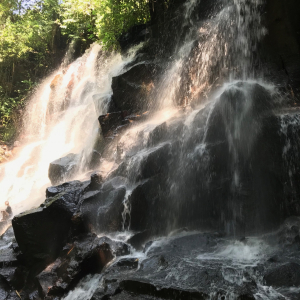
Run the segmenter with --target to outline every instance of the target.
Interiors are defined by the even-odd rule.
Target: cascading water
[[[50,162],[70,153],[79,154],[80,163],[78,167],[77,176],[87,171],[89,162],[99,132],[97,118],[101,114],[106,114],[107,104],[103,99],[109,99],[111,95],[111,78],[120,73],[125,65],[135,56],[133,52],[124,59],[118,54],[107,55],[103,53],[99,45],[94,45],[84,56],[67,66],[63,62],[62,67],[48,77],[37,90],[30,101],[25,112],[22,150],[16,159],[6,164],[1,168],[2,176],[0,187],[2,198],[9,201],[13,209],[14,215],[43,203],[45,188],[50,185],[48,177],[48,170]],[[97,94],[98,98],[93,100],[92,96]]]
[[[151,96],[155,97],[158,110],[157,116],[150,118],[144,123],[125,132],[119,142],[123,149],[122,157],[125,158],[128,194],[141,182],[141,170],[146,156],[159,150],[159,146],[150,144],[147,132],[166,123],[168,127],[174,118],[189,118],[191,125],[183,127],[181,139],[178,143],[180,151],[176,162],[172,163],[172,173],[167,175],[170,188],[166,201],[170,207],[170,211],[167,217],[169,230],[177,226],[184,225],[184,220],[188,219],[187,215],[180,216],[182,211],[188,210],[190,198],[200,203],[206,192],[196,188],[198,184],[192,174],[197,174],[199,180],[210,189],[214,189],[210,184],[211,178],[216,175],[210,168],[213,154],[208,151],[211,142],[207,136],[211,124],[215,118],[224,119],[222,126],[226,128],[224,134],[229,153],[229,158],[224,158],[229,164],[230,174],[222,175],[231,177],[229,190],[226,195],[233,215],[229,217],[219,216],[226,225],[228,233],[235,233],[237,225],[243,218],[243,203],[236,200],[243,191],[243,184],[240,178],[243,167],[243,161],[247,160],[260,129],[260,121],[254,118],[256,104],[251,102],[254,96],[253,87],[257,82],[249,79],[255,75],[253,65],[255,60],[254,55],[258,43],[267,31],[261,26],[260,9],[263,1],[239,1],[229,1],[227,5],[221,5],[220,11],[216,13],[212,11],[209,19],[201,23],[195,32],[195,26],[190,18],[198,1],[191,1],[185,4],[185,20],[183,26],[191,23],[191,28],[185,37],[183,46],[177,46],[171,66],[164,74],[158,86]],[[189,116],[189,108],[182,115],[176,107],[176,103],[180,103],[185,106],[193,101],[207,103],[203,113],[203,107],[196,113],[191,113],[197,120]],[[216,94],[209,93],[214,85],[213,79],[224,85]],[[237,97],[236,104],[228,103],[226,97],[220,98],[224,92],[229,97]],[[185,90],[185,100],[180,99],[181,95],[180,91],[183,85],[188,86]],[[272,95],[273,87],[259,82]],[[168,143],[176,137],[170,134],[163,139]],[[248,84],[238,84],[237,79],[248,80]],[[125,203],[124,215],[128,214],[128,199]],[[198,120],[200,120],[201,134],[197,133]],[[199,163],[197,169],[193,172],[197,159]],[[199,178],[199,168],[203,169],[202,174]],[[216,117],[218,109],[223,111]],[[204,211],[199,214],[199,219],[205,219],[201,216]],[[238,97],[244,99],[238,102]],[[244,135],[245,129],[249,135]]]
[[[97,169],[104,176],[98,191],[88,190],[78,209],[81,219],[100,236],[107,234],[117,243],[125,241],[144,252],[133,249],[127,256],[115,257],[100,275],[86,277],[64,299],[84,300],[92,298],[95,292],[102,299],[135,299],[135,293],[148,294],[140,299],[207,299],[216,300],[255,299],[259,300],[288,299],[284,295],[298,296],[299,290],[290,288],[280,289],[270,284],[278,272],[267,274],[275,265],[280,267],[281,259],[288,261],[287,271],[300,261],[293,252],[298,245],[300,222],[297,218],[289,221],[277,232],[258,237],[247,237],[278,229],[281,220],[293,214],[287,212],[290,204],[282,200],[289,192],[291,203],[295,203],[294,186],[298,179],[297,156],[298,143],[292,140],[299,136],[299,115],[292,116],[274,112],[276,91],[274,87],[257,79],[263,76],[255,51],[267,30],[261,25],[261,10],[264,0],[230,0],[212,5],[204,1],[190,0],[183,5],[184,20],[182,26],[188,28],[181,44],[175,45],[174,53],[158,83],[148,95],[155,108],[148,115],[143,113],[124,120],[128,126],[105,137],[106,145]],[[50,162],[69,153],[79,154],[76,178],[84,177],[98,136],[97,116],[106,113],[112,95],[111,78],[122,73],[126,64],[132,61],[129,69],[144,62],[134,60],[134,51],[124,59],[119,55],[107,56],[95,45],[82,58],[60,69],[48,78],[38,90],[27,110],[28,119],[24,135],[28,142],[17,159],[5,165],[5,175],[0,184],[0,189],[5,191],[5,198],[12,203],[14,212],[18,212],[39,204],[45,198],[40,193],[48,185],[47,170]],[[192,17],[201,2],[210,9],[203,21]],[[279,242],[283,244],[287,238],[292,246],[280,249]],[[78,241],[73,241],[67,256],[76,249]],[[104,257],[106,252],[100,246],[95,251]],[[205,229],[211,233],[198,232]],[[137,86],[129,82],[130,88]]]
[[[254,72],[254,65],[257,63],[254,56],[257,49],[257,44],[266,33],[266,29],[261,24],[261,18],[260,9],[263,2],[262,0],[249,1],[245,0],[229,1],[217,15],[203,23],[198,30],[199,38],[196,47],[193,51],[193,55],[190,60],[190,90],[192,99],[199,98],[199,95],[208,96],[209,91],[218,84],[226,82],[230,80],[245,80],[259,76],[258,71]]]

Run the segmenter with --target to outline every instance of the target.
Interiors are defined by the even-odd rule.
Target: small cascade
[[[45,197],[44,192],[45,188],[50,185],[48,177],[48,169],[51,162],[70,153],[78,154],[78,160],[76,168],[77,172],[73,176],[79,176],[88,170],[94,147],[99,135],[99,126],[97,120],[99,114],[106,114],[111,94],[111,83],[112,77],[119,74],[125,65],[131,61],[134,56],[134,51],[124,58],[117,54],[108,55],[101,50],[101,46],[95,44],[85,55],[69,65],[64,62],[60,68],[45,79],[30,100],[25,113],[24,122],[24,129],[22,137],[22,150],[16,159],[8,163],[1,169],[3,173],[0,188],[3,198],[9,201],[15,214],[19,213],[36,206],[43,202]]]
[[[260,77],[259,70],[253,70],[256,60],[254,56],[258,43],[266,33],[266,29],[261,24],[261,7],[264,1],[262,0],[249,1],[245,0],[228,1],[228,5],[224,5],[220,12],[204,22],[198,29],[198,42],[188,63],[189,67],[189,84],[190,100],[196,99],[200,96],[208,97],[210,91],[217,86],[230,80],[243,80]]]

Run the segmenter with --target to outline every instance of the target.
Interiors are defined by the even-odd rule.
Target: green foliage
[[[87,45],[95,41],[103,44],[106,49],[118,49],[117,39],[122,33],[127,31],[131,26],[148,22],[150,17],[148,0],[47,0],[0,0],[0,126],[9,126],[12,122],[12,114],[14,110],[22,108],[27,93],[32,89],[39,78],[47,73],[47,67],[54,67],[57,54],[57,45],[64,34],[67,41],[78,40]]]
[[[14,123],[10,123],[5,126],[0,127],[0,142],[3,143],[12,143],[15,138],[17,134],[17,130],[15,125]]]
[[[18,96],[14,97],[10,97],[6,95],[5,94],[2,87],[0,85],[0,118],[1,122],[0,125],[2,125],[6,126],[10,123],[11,123],[12,118],[12,114],[14,110],[14,109],[19,108],[17,109],[22,109],[24,105],[25,96],[23,96],[29,93],[36,85],[30,80],[26,80],[22,81],[23,86],[22,90],[17,90]]]
[[[53,24],[56,20],[55,17],[59,10],[59,6],[56,0],[45,0],[40,2],[36,2],[31,8],[23,9],[22,2],[10,1],[6,1],[7,3],[6,7],[3,7],[5,3],[0,5],[0,12],[3,8],[3,13],[1,13],[0,22],[0,61],[4,61],[10,59],[14,59],[25,58],[28,53],[41,51],[46,52],[49,50],[49,46],[51,42]],[[18,7],[18,13],[14,10]],[[27,1],[23,1],[25,5]]]
[[[107,49],[118,48],[117,40],[120,35],[134,25],[148,22],[150,18],[148,0],[83,0],[79,1],[75,0],[65,0],[62,5],[62,14],[63,18],[62,25],[63,33],[78,39],[87,38],[91,40],[100,40]]]

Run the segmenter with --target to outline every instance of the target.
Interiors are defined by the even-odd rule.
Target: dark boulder
[[[137,250],[141,250],[143,249],[143,245],[152,237],[151,232],[146,230],[144,231],[135,233],[131,238],[127,240],[128,243]],[[139,223],[141,224],[140,220]],[[135,226],[137,226],[136,224]]]
[[[274,100],[272,98],[270,92],[260,85],[258,84],[251,84],[244,82],[240,82],[232,85],[225,90],[217,101],[209,118],[209,122],[205,139],[206,143],[214,143],[226,141],[231,142],[230,139],[232,139],[233,146],[240,147],[244,147],[243,152],[247,153],[247,147],[251,149],[255,139],[259,133],[260,127],[260,117],[267,113],[271,113],[270,110],[272,109]]]
[[[159,188],[162,179],[160,176],[156,176],[139,185],[134,189],[129,197],[130,211],[130,230],[135,231],[146,232],[140,234],[136,237],[131,239],[131,243],[135,246],[139,248],[144,242],[154,234],[159,233],[164,233],[167,220],[167,214],[168,216],[166,200],[163,193]]]
[[[287,263],[282,265],[281,265],[274,268],[267,272],[264,277],[265,282],[268,286],[279,287],[286,287],[299,286],[300,284],[300,265],[296,263]]]
[[[46,198],[54,197],[60,193],[65,192],[76,192],[76,194],[78,194],[82,193],[86,186],[87,187],[89,184],[89,182],[71,181],[72,182],[67,182],[57,186],[52,186],[46,189]],[[75,195],[76,199],[78,196],[76,197]]]
[[[165,143],[153,148],[148,150],[144,153],[141,155],[143,155],[141,161],[139,162],[138,169],[138,175],[136,179],[137,180],[146,179],[154,176],[160,173],[167,173],[168,171],[168,164],[171,157],[171,144],[169,143]]]
[[[125,120],[126,112],[120,111],[118,112],[109,113],[105,115],[101,115],[98,119],[102,130],[102,134],[106,137],[113,135],[113,132],[119,127],[125,124],[126,122]]]
[[[95,235],[89,235],[75,240],[73,244],[68,244],[63,250],[59,258],[36,277],[38,284],[40,297],[50,296],[54,296],[58,297],[63,295],[71,289],[75,287],[78,282],[84,277],[89,274],[100,273],[107,263],[111,261],[115,257],[121,255],[125,255],[129,253],[129,249],[125,243],[113,241],[106,237],[99,238]]]
[[[76,210],[79,199],[74,193],[69,193],[63,192],[53,197],[48,199],[39,207],[15,216],[12,222],[16,239],[21,250],[27,259],[27,263],[34,262],[38,262],[42,264],[47,264],[55,260],[66,241],[72,227],[72,217]]]
[[[129,70],[122,74],[112,79],[113,100],[117,108],[120,110],[135,112],[143,112],[149,108],[151,104],[149,101],[148,97],[155,86],[158,75],[160,71],[160,67],[158,65],[151,63],[141,63],[134,66]]]
[[[155,127],[149,134],[148,139],[148,143],[147,141],[148,146],[153,146],[163,141],[166,139],[168,131],[168,127],[166,122],[163,123]]]
[[[129,269],[137,269],[138,267],[138,263],[139,259],[135,258],[123,258],[121,259],[116,263],[118,267],[123,267]]]
[[[71,178],[75,173],[77,170],[78,165],[79,161],[79,156],[71,153],[64,157],[56,160],[51,163],[50,164],[48,172],[48,176],[52,184],[52,185],[56,185]]]
[[[124,210],[124,206],[123,202],[125,195],[126,191],[125,187],[120,187],[115,190],[112,186],[107,190],[103,189],[99,191],[93,192],[89,192],[83,197],[81,206],[80,211],[83,219],[87,227],[96,231],[102,232],[106,232],[122,230],[122,213]]]
[[[86,188],[85,191],[91,191],[100,190],[101,187],[103,183],[103,178],[101,174],[96,172],[91,175],[91,179],[89,184]]]
[[[128,292],[132,292],[136,294],[148,295],[157,298],[178,300],[183,299],[188,299],[203,300],[207,299],[208,295],[201,292],[195,291],[187,291],[182,289],[178,289],[171,287],[167,287],[154,285],[148,282],[140,280],[141,281],[129,280],[125,280],[120,283],[120,287]]]

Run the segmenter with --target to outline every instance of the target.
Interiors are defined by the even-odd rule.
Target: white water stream
[[[0,170],[2,179],[0,183],[1,199],[0,208],[4,208],[4,201],[8,200],[15,215],[40,204],[45,200],[45,188],[51,185],[48,176],[48,169],[51,162],[70,153],[81,154],[80,172],[84,173],[93,149],[94,144],[99,133],[98,116],[106,113],[105,103],[96,103],[92,96],[98,94],[100,100],[111,96],[111,78],[121,73],[124,66],[134,58],[134,50],[127,56],[122,58],[120,54],[112,54],[108,55],[102,51],[100,45],[94,45],[84,55],[65,68],[60,68],[43,81],[32,97],[26,110],[24,124],[24,132],[21,140],[22,149],[17,157],[12,161],[2,165]]]

